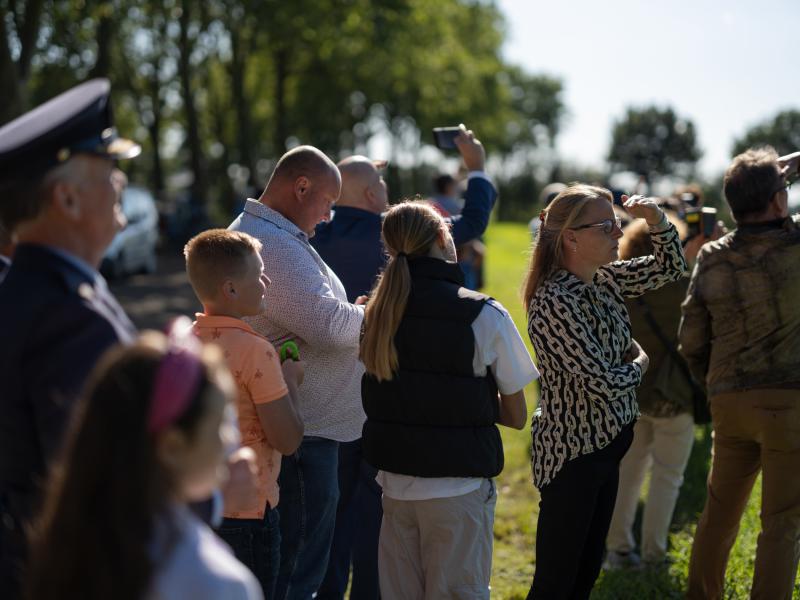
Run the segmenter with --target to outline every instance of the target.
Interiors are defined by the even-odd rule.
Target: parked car
[[[157,266],[156,247],[158,240],[158,213],[155,201],[151,193],[142,187],[130,186],[123,191],[121,204],[122,210],[127,219],[127,226],[116,234],[103,259],[101,270],[106,276],[113,278],[121,278],[129,274],[142,272],[153,273]]]

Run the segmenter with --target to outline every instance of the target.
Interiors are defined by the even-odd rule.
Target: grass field
[[[492,591],[493,598],[505,600],[525,598],[531,581],[535,563],[534,537],[538,506],[538,495],[531,482],[529,462],[530,448],[530,429],[518,431],[502,428],[507,466],[498,479],[499,498],[496,512]],[[597,600],[657,600],[683,597],[694,529],[705,498],[705,482],[710,458],[711,438],[709,428],[697,427],[696,440],[674,516],[670,538],[669,567],[659,570],[602,573],[591,596]],[[525,340],[529,345],[524,314],[519,297],[520,284],[527,265],[529,234],[524,224],[493,223],[487,232],[486,243],[488,248],[485,292],[497,299],[509,310]],[[759,525],[760,479],[756,485],[742,522],[739,537],[731,555],[727,573],[726,599],[748,599]],[[533,384],[527,391],[530,414],[535,406],[538,394]],[[793,598],[800,599],[800,586],[796,585]]]

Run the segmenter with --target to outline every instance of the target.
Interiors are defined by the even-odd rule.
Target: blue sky
[[[506,17],[508,34],[504,49],[505,57],[535,73],[543,72],[561,77],[565,85],[564,99],[569,112],[558,145],[561,156],[567,161],[586,166],[602,166],[608,151],[612,123],[629,105],[666,104],[694,122],[704,155],[699,168],[705,175],[715,175],[728,165],[733,140],[751,126],[786,108],[800,109],[800,0],[746,1],[675,0],[666,2],[623,0],[587,1],[495,0]]]

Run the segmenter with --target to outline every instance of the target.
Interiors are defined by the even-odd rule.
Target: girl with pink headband
[[[225,599],[258,600],[263,597],[256,579],[202,521],[191,512],[186,504],[207,499],[226,477],[226,455],[239,444],[235,410],[231,402],[236,390],[219,350],[211,346],[203,347],[183,323],[172,328],[168,337],[147,331],[136,345],[110,351],[98,365],[75,415],[60,464],[52,470],[42,515],[32,534],[30,567],[27,583],[30,598],[138,599]]]

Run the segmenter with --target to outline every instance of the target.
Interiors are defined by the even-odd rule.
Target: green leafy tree
[[[780,112],[771,119],[752,127],[740,138],[735,141],[733,148],[732,157],[751,147],[757,146],[770,145],[774,147],[780,155],[787,154],[800,149],[800,110],[787,110]]]
[[[625,115],[613,125],[611,146],[608,157],[612,169],[631,171],[645,178],[648,183],[655,177],[674,175],[687,177],[691,175],[697,162],[702,154],[697,144],[694,124],[688,119],[678,117],[671,108],[660,108],[653,106],[642,108],[628,108]]]
[[[0,124],[7,122],[28,108],[27,84],[30,77],[41,29],[44,0],[1,0],[0,5],[0,56],[0,86],[3,90],[0,100]]]

